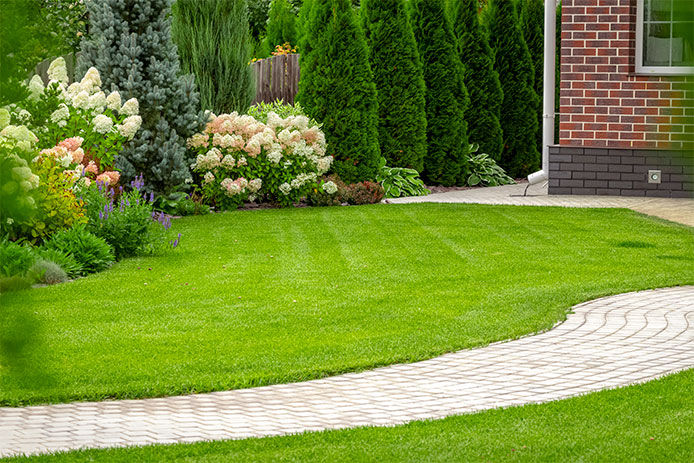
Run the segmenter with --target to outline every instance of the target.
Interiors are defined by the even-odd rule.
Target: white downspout
[[[530,184],[534,184],[549,180],[549,146],[554,144],[555,108],[555,63],[556,41],[556,12],[557,0],[544,0],[544,69],[543,92],[543,116],[542,159],[542,170],[533,173],[528,176],[528,180]]]

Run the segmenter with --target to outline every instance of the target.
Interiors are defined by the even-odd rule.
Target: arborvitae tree
[[[424,157],[426,153],[426,138],[425,85],[417,45],[409,20],[404,0],[362,0],[361,13],[363,27],[369,47],[369,56],[378,95],[379,121],[379,141],[382,155],[386,158],[388,166],[413,168],[422,171]]]
[[[160,192],[167,192],[180,185],[190,176],[189,165],[185,143],[187,138],[200,129],[204,118],[198,107],[199,103],[193,76],[179,74],[179,57],[170,35],[170,0],[93,0],[87,3],[90,22],[90,33],[82,43],[77,75],[83,75],[90,66],[94,66],[101,72],[102,88],[119,88],[123,101],[136,97],[143,126],[116,159],[116,166],[126,181],[143,173],[147,189]]]
[[[536,144],[536,133],[538,129],[537,113],[539,101],[534,89],[534,73],[532,61],[520,27],[517,12],[513,0],[490,0],[490,9],[487,17],[490,43],[495,55],[495,69],[499,76],[504,96],[501,108],[501,122],[504,138],[504,149],[499,163],[511,177],[522,177],[538,169],[540,164],[540,156]]]
[[[485,34],[479,20],[477,10],[479,0],[451,0],[449,4],[453,27],[457,40],[458,52],[464,68],[464,82],[470,98],[470,108],[466,113],[469,141],[480,145],[480,152],[487,153],[495,160],[499,161],[503,147],[503,136],[499,119],[503,95],[498,75],[494,69],[494,59]]]
[[[411,4],[412,10],[412,23],[415,37],[418,44],[426,87],[427,149],[422,176],[429,184],[439,184],[447,186],[464,184],[467,172],[466,163],[468,147],[465,114],[469,101],[463,79],[464,70],[457,52],[455,40],[444,6],[443,0],[413,0]]]
[[[248,12],[245,0],[222,0],[210,1],[188,0],[176,0],[173,9],[173,22],[172,33],[174,41],[178,47],[178,51],[184,71],[195,75],[203,108],[209,109],[218,114],[246,110],[255,96],[255,89],[253,72],[248,63],[251,53],[251,46],[248,28]]]
[[[542,151],[542,114],[543,82],[544,60],[544,4],[543,0],[520,0],[521,15],[520,13],[522,31],[533,63],[534,75],[534,89],[539,101],[537,114],[538,124],[538,128],[536,136],[538,151]]]
[[[289,43],[294,46],[297,45],[297,31],[296,16],[288,0],[273,0],[269,12],[269,16],[267,26],[266,40],[270,49],[274,49],[275,46]]]
[[[301,55],[301,68],[302,74],[299,84],[298,100],[310,116],[322,123],[328,146],[328,153],[334,157],[333,169],[345,182],[355,182],[374,179],[377,172],[380,155],[378,140],[378,112],[376,91],[369,63],[366,43],[349,0],[311,0],[310,13],[305,29],[307,35]]]

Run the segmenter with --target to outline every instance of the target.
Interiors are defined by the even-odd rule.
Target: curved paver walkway
[[[456,352],[418,363],[397,365],[313,381],[215,393],[155,399],[69,404],[20,408],[0,408],[0,456],[49,452],[87,447],[104,447],[246,438],[367,425],[391,425],[419,419],[436,418],[498,407],[555,400],[602,389],[632,384],[694,366],[694,286],[622,294],[576,305],[566,321],[545,333],[481,348]]]
[[[632,197],[606,196],[556,195],[548,195],[546,186],[536,185],[530,186],[526,191],[527,183],[510,185],[462,190],[457,190],[418,197],[408,197],[388,199],[384,202],[395,204],[428,202],[441,203],[468,203],[504,205],[551,206],[595,208],[628,208],[642,213],[685,224],[694,227],[694,199],[682,198]]]

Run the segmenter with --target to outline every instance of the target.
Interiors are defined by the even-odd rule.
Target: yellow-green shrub
[[[32,170],[40,179],[39,185],[34,192],[34,196],[36,203],[36,214],[28,220],[16,222],[10,226],[9,234],[11,239],[23,238],[34,244],[42,242],[58,231],[69,228],[77,224],[86,223],[83,208],[83,202],[75,196],[72,190],[73,179],[65,175],[55,159],[50,157],[42,157],[32,164]]]

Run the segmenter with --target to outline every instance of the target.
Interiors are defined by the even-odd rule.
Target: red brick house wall
[[[637,0],[562,0],[562,17],[560,76],[560,127],[558,145],[550,150],[550,194],[598,194],[652,196],[692,196],[694,181],[690,175],[694,150],[694,76],[667,76],[639,75],[635,73]],[[660,169],[663,173],[662,185],[648,184],[646,176],[650,169]]]
[[[562,0],[562,22],[560,108],[560,124],[559,143],[563,145],[601,147],[640,148],[694,148],[694,101],[693,78],[681,76],[646,76],[635,73],[636,0]]]

